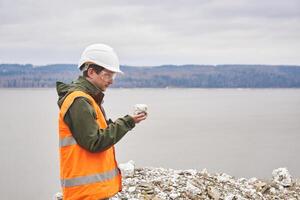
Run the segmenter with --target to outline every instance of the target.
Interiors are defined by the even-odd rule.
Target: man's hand
[[[147,118],[147,114],[144,112],[140,113],[136,115],[133,115],[132,117],[134,121],[136,124],[140,122],[141,121],[145,120]]]

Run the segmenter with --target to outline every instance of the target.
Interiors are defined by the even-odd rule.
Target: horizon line
[[[300,67],[300,64],[248,64],[234,63],[236,64],[230,63],[232,64],[169,64],[151,65],[136,65],[120,64],[120,66],[127,67],[155,67],[172,66],[214,66],[233,65],[253,66],[293,66]],[[37,65],[29,63],[0,63],[0,65],[30,65],[33,67],[42,67],[54,65],[76,65],[78,64],[72,63],[57,63],[47,64]]]

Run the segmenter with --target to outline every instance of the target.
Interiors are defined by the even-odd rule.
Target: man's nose
[[[112,79],[111,78],[108,82],[109,84],[113,84],[114,80]]]

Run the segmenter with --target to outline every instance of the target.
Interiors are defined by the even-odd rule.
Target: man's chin
[[[104,93],[108,87],[109,86],[105,86],[101,88],[101,89]]]
[[[106,89],[110,87],[111,84],[107,84],[109,85],[102,85],[102,87],[100,88],[103,92],[107,90]]]
[[[105,92],[106,90],[106,88],[102,88],[104,87],[100,88],[102,92]]]

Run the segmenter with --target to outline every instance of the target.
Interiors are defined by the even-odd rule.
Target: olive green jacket
[[[102,151],[110,147],[115,144],[130,130],[135,127],[135,123],[132,117],[128,115],[122,118],[119,118],[114,122],[107,120],[104,110],[101,104],[103,100],[104,95],[100,89],[95,86],[86,79],[81,76],[75,81],[70,84],[65,84],[61,82],[57,82],[56,85],[57,92],[59,97],[58,101],[58,105],[60,108],[62,104],[67,95],[74,91],[82,91],[92,96],[99,106],[103,113],[105,117],[108,124],[108,127],[102,130],[98,125],[96,121],[96,113],[93,107],[85,97],[79,97],[75,99],[73,103],[68,110],[64,118],[65,123],[67,124],[71,131],[73,136],[78,144],[85,149],[91,152],[97,152]]]

